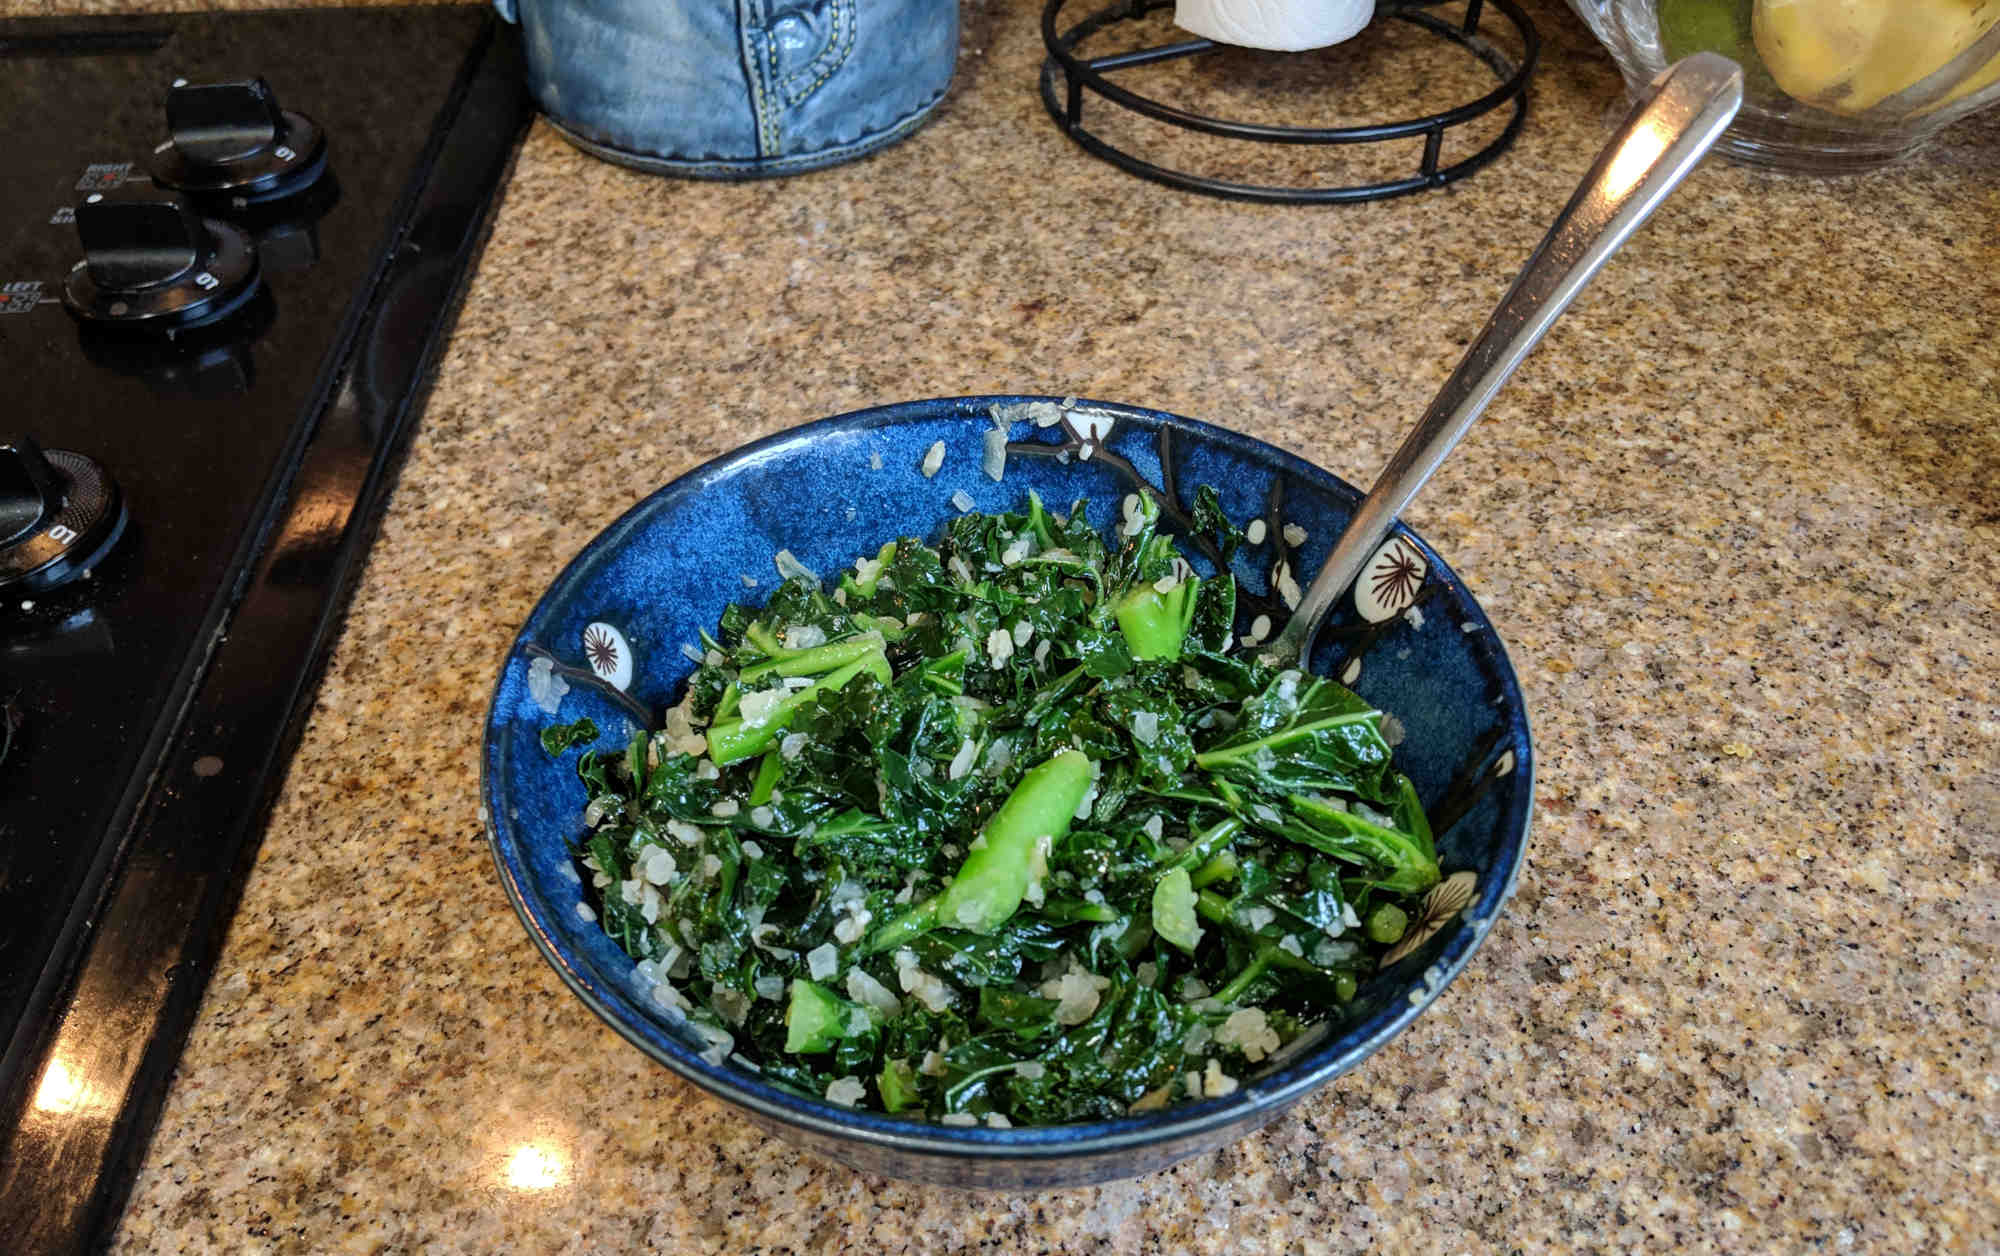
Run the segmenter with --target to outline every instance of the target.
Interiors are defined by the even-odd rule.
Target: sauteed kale
[[[1409,780],[1394,769],[1379,712],[1335,682],[1258,662],[1231,639],[1237,590],[1229,573],[1198,579],[1144,497],[1127,497],[1114,544],[1089,526],[1082,501],[1058,516],[1031,495],[1024,513],[953,517],[935,547],[906,537],[855,563],[831,592],[798,568],[761,608],[732,604],[703,644],[683,701],[621,753],[584,752],[578,769],[590,795],[578,855],[597,891],[600,924],[709,1044],[709,1060],[733,1059],[775,1083],[838,1103],[962,1124],[1038,1124],[1109,1117],[1233,1091],[1241,1077],[1340,1012],[1440,874],[1429,826]],[[1204,489],[1195,514],[1226,555],[1242,540]],[[553,753],[596,730],[561,726],[544,736]]]

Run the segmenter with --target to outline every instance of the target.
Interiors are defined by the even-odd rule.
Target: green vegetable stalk
[[[1152,921],[1155,932],[1183,951],[1192,955],[1203,933],[1196,919],[1196,897],[1188,871],[1183,867],[1175,867],[1160,878],[1152,898]]]
[[[809,676],[820,675],[884,651],[880,634],[873,633],[802,649],[790,650],[781,646],[757,625],[747,634],[772,655],[769,659],[742,669],[739,685],[752,686],[772,673],[782,676]]]
[[[769,749],[797,711],[818,692],[837,690],[857,675],[867,671],[886,685],[894,678],[878,641],[872,650],[856,660],[834,670],[810,686],[798,690],[781,699],[755,723],[741,719],[718,723],[708,730],[707,737],[710,758],[719,766],[726,766],[760,754]]]
[[[874,560],[862,560],[856,564],[855,573],[841,576],[841,585],[851,599],[866,599],[874,597],[882,574],[894,562],[897,551],[897,542],[891,541],[881,546]]]
[[[877,1088],[883,1100],[884,1108],[892,1114],[920,1104],[922,1100],[915,1072],[906,1059],[898,1058],[886,1061],[877,1078]]]
[[[803,978],[794,978],[790,984],[789,999],[785,1020],[787,1029],[786,1050],[795,1053],[823,1052],[832,1049],[847,1032],[857,1005],[841,998],[814,982]]]
[[[1048,844],[1066,835],[1075,811],[1092,783],[1095,765],[1082,753],[1069,749],[1027,772],[988,822],[945,890],[884,924],[867,943],[866,953],[881,953],[941,925],[983,934],[994,931],[1017,911],[1031,882],[1038,879]]]
[[[1136,585],[1118,600],[1114,613],[1133,659],[1178,661],[1193,618],[1200,579],[1189,577],[1163,593],[1152,585]]]
[[[1225,1006],[1236,1003],[1258,978],[1274,967],[1306,973],[1322,973],[1321,969],[1310,961],[1254,934],[1247,934],[1256,945],[1250,962],[1225,985],[1211,996],[1219,1003]],[[1202,916],[1219,925],[1236,926],[1228,901],[1213,892],[1202,891],[1195,897],[1194,908]]]
[[[1166,863],[1167,868],[1181,868],[1193,871],[1206,865],[1211,859],[1219,857],[1243,828],[1242,821],[1227,817],[1196,836],[1189,845]]]
[[[1365,922],[1366,931],[1371,940],[1380,944],[1391,944],[1401,940],[1407,928],[1408,920],[1407,913],[1394,903],[1383,903],[1374,908]]]
[[[1198,889],[1220,882],[1226,882],[1235,878],[1241,868],[1233,851],[1225,850],[1209,860],[1191,874],[1191,884]]]
[[[753,807],[769,803],[783,768],[782,756],[775,750],[767,750],[761,760],[747,800]]]

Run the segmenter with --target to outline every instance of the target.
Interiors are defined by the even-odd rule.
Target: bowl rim
[[[567,955],[530,904],[521,873],[508,859],[498,776],[502,691],[529,627],[578,574],[589,569],[664,498],[701,490],[724,473],[753,466],[778,450],[831,433],[882,428],[955,417],[984,419],[991,407],[1048,402],[1105,414],[1150,430],[1164,424],[1301,479],[1355,505],[1363,494],[1346,480],[1258,438],[1173,413],[1117,402],[1038,394],[981,394],[886,403],[793,425],[715,456],[651,491],[598,532],[565,564],[508,641],[489,698],[481,744],[480,811],[488,847],[509,904],[545,961],[577,998],[628,1043],[706,1092],[766,1120],[842,1142],[860,1142],[884,1151],[977,1161],[1061,1161],[1091,1157],[1200,1136],[1269,1119],[1359,1065],[1411,1024],[1456,979],[1493,929],[1514,889],[1525,857],[1535,798],[1533,742],[1524,698],[1504,643],[1463,581],[1422,538],[1398,521],[1391,534],[1416,544],[1439,578],[1460,590],[1473,614],[1500,688],[1506,726],[1518,731],[1512,775],[1520,777],[1516,804],[1502,815],[1504,875],[1478,887],[1460,928],[1429,965],[1370,1015],[1341,1029],[1336,1052],[1331,1033],[1222,1098],[1180,1102],[1142,1115],[1054,1125],[1011,1127],[953,1126],[841,1106],[774,1086],[748,1070],[705,1061],[650,1014],[636,1022],[613,1003],[640,1004],[612,982],[600,983]]]

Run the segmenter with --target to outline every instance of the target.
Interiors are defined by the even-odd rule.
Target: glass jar
[[[1568,0],[1611,53],[1631,90],[1642,86],[1667,65],[1699,50],[1717,51],[1744,66],[1745,105],[1717,149],[1741,161],[1789,170],[1833,174],[1866,170],[1904,158],[1948,124],[2000,99],[2000,0]]]

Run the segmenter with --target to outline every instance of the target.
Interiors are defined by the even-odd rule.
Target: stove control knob
[[[86,255],[64,278],[64,304],[77,318],[96,325],[171,331],[210,323],[241,307],[259,288],[259,267],[250,237],[238,227],[200,217],[182,197],[153,190],[91,195],[76,211],[76,224]]]
[[[83,455],[61,450],[42,451],[32,439],[21,437],[0,441],[0,591],[39,591],[55,587],[88,571],[117,542],[128,517],[117,487],[100,465]]]
[[[168,94],[166,108],[170,136],[153,149],[152,172],[156,183],[207,202],[241,207],[292,195],[316,181],[325,168],[327,147],[323,130],[306,116],[281,109],[271,89],[261,77],[245,81],[199,84],[178,81]]]

